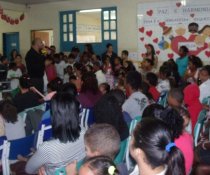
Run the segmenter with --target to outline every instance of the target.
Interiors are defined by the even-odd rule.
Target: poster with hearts
[[[163,62],[169,59],[174,59],[176,60],[179,56],[179,47],[183,45],[187,46],[190,52],[190,54],[198,56],[206,63],[210,64],[210,0],[199,0],[199,2],[195,0],[188,1],[184,0],[170,1],[153,3],[140,3],[138,6],[137,18],[138,24],[138,52],[139,60],[143,60],[142,56],[146,53],[145,45],[150,44],[154,46],[156,53],[159,59],[159,63]]]

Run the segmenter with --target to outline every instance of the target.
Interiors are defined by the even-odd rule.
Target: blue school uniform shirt
[[[186,56],[182,58],[177,58],[176,63],[178,67],[178,71],[180,76],[183,77],[187,69],[188,65],[188,56]]]

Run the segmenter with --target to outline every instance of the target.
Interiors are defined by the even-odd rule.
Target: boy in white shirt
[[[131,117],[133,119],[136,117],[141,116],[144,110],[148,105],[149,103],[147,98],[143,93],[139,91],[141,87],[142,82],[142,78],[140,73],[136,71],[132,71],[128,73],[126,77],[126,90],[127,94],[129,97],[125,102],[122,107],[123,111],[127,112]]]
[[[99,85],[103,83],[106,83],[106,79],[105,75],[100,68],[100,64],[97,60],[96,62],[93,62],[93,68],[95,72],[96,77],[98,82],[98,86]]]
[[[9,71],[7,73],[7,79],[11,81],[11,85],[10,85],[12,90],[16,89],[17,87],[18,89],[19,83],[19,79],[22,75],[22,73],[20,69],[18,67],[17,69],[16,63],[13,63],[13,62],[9,64]]]
[[[199,78],[202,84],[199,86],[200,92],[200,97],[199,99],[201,103],[202,103],[205,98],[210,96],[210,65],[207,65],[205,66],[201,69],[199,74]]]

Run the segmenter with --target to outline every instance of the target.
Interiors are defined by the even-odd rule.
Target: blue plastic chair
[[[32,135],[24,138],[23,138],[15,140],[10,141],[10,145],[9,160],[16,160],[18,155],[27,156],[31,153],[31,148],[35,147],[34,146],[34,142],[35,134]]]
[[[167,105],[167,102],[168,92],[165,92],[161,93],[161,94],[157,102],[159,104],[163,106],[164,107],[168,106]]]

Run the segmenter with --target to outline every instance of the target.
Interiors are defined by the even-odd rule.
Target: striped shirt
[[[29,160],[27,163],[25,171],[30,174],[34,174],[38,172],[39,168],[44,167],[47,175],[55,174],[54,173],[57,168],[65,167],[68,164],[75,160],[79,161],[83,159],[85,157],[85,153],[84,138],[85,130],[81,130],[80,137],[74,142],[61,143],[58,139],[56,139],[44,142]]]

